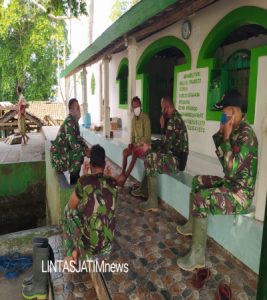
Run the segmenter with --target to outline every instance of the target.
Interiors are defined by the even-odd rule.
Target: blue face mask
[[[221,124],[224,125],[227,123],[227,116],[224,112],[221,117]]]

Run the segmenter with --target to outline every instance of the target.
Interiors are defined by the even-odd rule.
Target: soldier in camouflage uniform
[[[90,152],[89,148],[88,148],[80,135],[78,120],[80,119],[80,107],[77,99],[71,99],[69,102],[69,114],[60,127],[59,131],[55,140],[51,142],[52,144],[50,151],[51,155],[51,163],[54,168],[60,173],[69,170],[71,180],[71,184],[75,184],[79,176],[80,169],[85,155],[89,156]]]
[[[89,259],[93,256],[107,254],[111,249],[112,243],[114,235],[115,225],[114,211],[117,197],[117,184],[115,179],[104,174],[105,164],[105,151],[101,146],[96,145],[91,148],[91,153],[90,164],[91,174],[83,175],[78,181],[75,189],[65,209],[65,216],[63,222],[63,226],[65,238],[65,242],[66,256],[77,261],[78,258],[85,259]]]
[[[145,173],[144,178],[139,188],[131,193],[135,196],[142,196],[146,197],[147,191],[148,190],[149,197],[147,202],[141,205],[141,208],[145,210],[157,211],[158,207],[157,190],[157,180],[156,175],[164,173],[168,174],[172,173],[176,173],[180,170],[184,170],[186,164],[188,153],[188,138],[186,126],[180,114],[175,108],[172,99],[167,96],[162,98],[161,103],[162,112],[163,114],[160,120],[162,131],[165,126],[165,132],[163,133],[161,141],[157,145],[156,149],[152,149],[148,146],[148,151],[144,162],[145,168]]]
[[[222,178],[215,176],[197,176],[193,179],[190,197],[190,210],[192,212],[187,223],[182,226],[177,226],[177,231],[184,235],[193,235],[192,246],[191,251],[185,257],[178,259],[177,263],[182,269],[190,271],[205,266],[205,254],[207,234],[207,217],[209,213],[222,215],[223,214],[237,214],[244,213],[252,203],[254,193],[257,170],[258,154],[258,143],[257,138],[252,128],[243,118],[241,109],[242,105],[242,98],[238,91],[231,90],[226,93],[221,102],[217,104],[223,112],[222,122],[219,130],[213,137],[216,148],[216,153],[222,165],[225,176]]]

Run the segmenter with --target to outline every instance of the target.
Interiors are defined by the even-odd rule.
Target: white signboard
[[[202,141],[203,143],[203,135],[206,130],[206,116],[207,94],[207,84],[208,72],[207,68],[203,69],[200,69],[183,72],[178,72],[177,84],[176,107],[181,114],[186,125],[187,126],[191,148],[192,150],[195,148],[199,148],[199,142]]]

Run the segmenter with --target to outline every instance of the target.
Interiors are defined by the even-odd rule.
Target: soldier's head
[[[242,119],[242,106],[243,100],[241,94],[235,89],[231,89],[225,93],[221,99],[221,101],[216,104],[215,107],[219,110],[220,110],[226,115],[227,119],[232,119],[233,121],[233,125],[236,126],[239,124]]]
[[[68,104],[69,114],[71,114],[77,121],[79,120],[81,116],[80,107],[78,100],[74,98],[73,98],[71,99],[70,99]]]
[[[105,150],[98,144],[94,145],[93,145],[91,149],[90,160],[90,168],[92,173],[97,173],[102,172],[104,171],[106,162],[105,161]]]
[[[161,109],[163,114],[165,114],[170,118],[175,108],[174,109],[174,104],[172,98],[169,96],[163,96],[161,100]]]
[[[138,117],[140,115],[141,111],[141,101],[139,97],[137,96],[133,97],[133,98],[131,102],[132,109],[135,115],[136,116]]]

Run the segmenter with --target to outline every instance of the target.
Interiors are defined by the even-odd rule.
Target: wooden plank
[[[137,41],[143,40],[144,39],[150,35],[171,25],[179,21],[183,20],[187,18],[191,15],[204,8],[205,7],[218,1],[219,0],[190,0],[192,1],[188,1],[183,5],[180,6],[182,7],[177,7],[174,11],[170,11],[162,16],[154,19],[154,23],[149,24],[148,23],[146,27],[144,23],[145,28],[138,30],[135,34],[134,31],[132,33],[135,37]],[[129,35],[131,34],[130,32]]]

